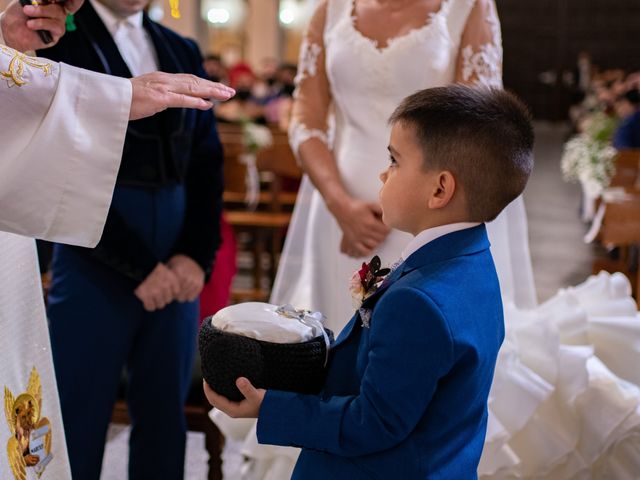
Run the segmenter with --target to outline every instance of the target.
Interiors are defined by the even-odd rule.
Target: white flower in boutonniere
[[[384,279],[391,271],[389,268],[381,268],[381,262],[379,256],[374,256],[369,263],[363,263],[360,269],[353,274],[350,283],[349,290],[351,294],[354,307],[358,310],[364,327],[368,329],[371,316],[371,309],[361,308],[364,301],[376,292],[378,288]]]

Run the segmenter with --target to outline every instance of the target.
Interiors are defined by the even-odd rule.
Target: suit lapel
[[[111,75],[129,78],[133,76],[121,55],[110,33],[98,15],[89,2],[86,2],[80,10],[76,13],[75,20],[78,27],[88,39],[93,49],[103,65],[104,73]]]
[[[389,275],[375,292],[363,302],[361,308],[365,308],[372,309],[376,301],[389,286],[402,276],[404,266],[404,262],[394,270]],[[350,321],[345,327],[336,341],[331,348],[334,348],[340,344],[350,336],[354,328],[361,319],[359,310],[357,310]]]
[[[158,58],[159,70],[168,73],[186,73],[187,69],[182,64],[181,60],[171,47],[171,43],[156,24],[150,20],[146,14],[143,17],[143,26],[147,32],[152,42]]]
[[[488,249],[490,245],[486,232],[486,228],[484,224],[475,227],[455,232],[440,237],[425,245],[415,252],[404,262],[397,267],[380,286],[377,291],[365,300],[360,307],[372,310],[379,299],[392,285],[404,276],[417,269],[427,265],[444,261],[461,256],[476,253]],[[349,338],[360,320],[360,315],[357,310],[353,317],[345,327],[331,348],[335,348]]]

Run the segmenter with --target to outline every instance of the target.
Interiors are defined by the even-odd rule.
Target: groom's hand
[[[245,400],[238,402],[233,402],[225,397],[218,394],[211,389],[207,383],[203,380],[204,393],[211,405],[229,416],[233,418],[257,418],[259,415],[260,408],[266,392],[264,389],[256,389],[247,378],[241,377],[236,380],[236,386],[245,397]]]
[[[177,276],[164,264],[158,263],[154,269],[139,286],[135,289],[134,293],[143,304],[145,310],[150,311],[158,310],[163,308],[174,300],[180,291],[180,282]]]
[[[178,254],[172,257],[166,264],[175,274],[180,282],[180,290],[176,297],[179,302],[193,301],[198,298],[204,286],[205,271],[192,259],[186,255]]]

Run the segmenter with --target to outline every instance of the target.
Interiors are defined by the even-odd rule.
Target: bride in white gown
[[[354,312],[347,286],[352,273],[375,252],[388,264],[397,260],[410,237],[398,231],[386,231],[377,216],[378,174],[388,163],[386,149],[389,132],[387,118],[402,99],[416,90],[459,82],[500,87],[502,52],[499,22],[493,0],[423,0],[386,2],[401,9],[415,9],[409,17],[422,23],[407,25],[383,43],[372,38],[385,38],[386,26],[366,28],[363,16],[374,2],[362,0],[330,0],[321,2],[311,22],[301,49],[298,84],[290,133],[291,145],[310,177],[303,180],[271,300],[275,303],[322,311],[328,318],[328,326],[338,333]],[[499,359],[489,404],[490,420],[479,476],[488,479],[532,478],[553,480],[591,478],[638,479],[640,470],[640,394],[636,387],[619,379],[604,366],[603,358],[615,373],[638,384],[640,376],[621,359],[624,352],[636,366],[640,347],[640,325],[624,279],[604,275],[575,290],[564,293],[537,308],[522,199],[518,198],[488,227],[493,253],[503,292],[507,337]],[[211,416],[227,438],[224,459],[225,478],[271,480],[289,478],[298,450],[256,444],[254,421],[232,421],[216,411]],[[387,23],[394,26],[392,7]]]
[[[377,246],[377,237],[370,240],[371,249],[341,244],[351,236],[363,237],[383,225],[376,215],[379,175],[388,163],[387,145],[390,130],[386,120],[403,98],[417,90],[459,82],[501,86],[501,46],[499,24],[492,0],[451,0],[416,2],[413,28],[381,45],[361,32],[354,0],[331,0],[318,7],[301,48],[297,90],[290,133],[292,147],[310,176],[303,181],[280,263],[271,299],[275,303],[291,303],[301,307],[322,311],[328,317],[328,326],[338,333],[353,313],[351,297],[345,286],[359,265],[376,253],[387,263],[395,263],[411,236],[394,230]],[[527,244],[526,223],[522,199],[517,199],[489,230],[502,283],[509,289],[503,293],[523,307],[532,307],[536,300]],[[333,118],[332,136],[329,132],[328,118]],[[433,13],[427,15],[424,4]]]

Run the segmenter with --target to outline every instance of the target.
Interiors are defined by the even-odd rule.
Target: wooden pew
[[[625,200],[606,203],[606,210],[599,236],[600,242],[606,246],[615,246],[619,249],[618,260],[595,260],[594,265],[594,273],[603,269],[611,272],[619,271],[625,274],[630,280],[636,300],[640,306],[640,256],[631,254],[631,248],[637,248],[640,244],[640,193],[632,188],[626,189],[628,196]]]
[[[237,233],[244,232],[250,235],[251,240],[247,248],[252,258],[252,287],[248,289],[232,288],[231,298],[233,302],[246,301],[266,301],[269,296],[281,250],[284,233],[289,224],[297,193],[283,191],[282,182],[284,178],[299,178],[301,174],[289,147],[285,132],[272,130],[273,146],[256,153],[256,166],[261,177],[269,176],[269,181],[262,184],[255,210],[248,209],[245,202],[247,187],[245,179],[247,174],[247,166],[240,161],[240,156],[246,153],[243,143],[242,125],[220,124],[219,132],[224,151],[225,163],[225,218]],[[268,256],[267,268],[262,260]],[[268,278],[268,288],[264,284],[264,278]]]
[[[620,150],[616,155],[614,160],[615,168],[615,172],[611,180],[610,185],[612,187],[629,187],[636,188],[640,187],[638,183],[640,167],[640,149],[629,149],[627,150]]]

